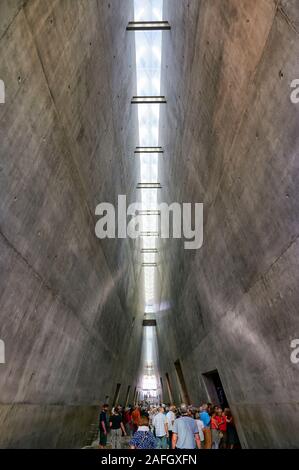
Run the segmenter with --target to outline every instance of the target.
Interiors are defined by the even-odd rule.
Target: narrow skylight
[[[144,308],[146,312],[151,305],[156,305],[157,301],[155,297],[158,255],[157,242],[159,235],[159,215],[157,211],[158,202],[159,180],[158,163],[163,151],[159,144],[159,131],[160,107],[166,100],[161,93],[162,30],[151,30],[150,24],[148,30],[135,31],[137,78],[137,93],[133,100],[138,106],[139,132],[139,142],[135,152],[140,160],[140,182],[139,186],[141,194],[142,210],[144,214],[142,218],[141,261],[143,265],[144,283]],[[134,22],[163,22],[163,0],[134,0],[135,12]],[[144,339],[145,355],[145,366],[150,368],[145,371],[143,389],[157,390],[157,382],[154,367],[154,328],[147,328]],[[143,97],[161,97],[153,99]]]
[[[161,85],[162,35],[162,31],[139,31],[135,32],[136,52],[137,76],[137,96],[160,96],[161,92]],[[159,181],[158,174],[158,154],[152,154],[142,153],[140,156],[140,181],[144,186],[140,185],[143,210],[156,210],[158,201],[156,182]],[[138,107],[139,127],[139,142],[138,146],[153,150],[159,149],[159,130],[160,108],[160,104],[145,104]],[[135,0],[135,21],[163,21],[163,0]],[[155,272],[145,272],[145,304],[155,303]],[[142,230],[143,234],[157,233],[159,225],[158,216],[152,217],[143,216]],[[143,237],[143,248],[156,248],[156,242],[150,235]],[[147,262],[148,257],[144,254],[144,262]],[[146,183],[154,183],[152,187]]]

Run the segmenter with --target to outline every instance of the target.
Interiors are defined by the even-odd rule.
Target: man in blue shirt
[[[201,406],[200,419],[204,424],[204,429],[203,429],[205,440],[205,446],[204,444],[205,449],[211,449],[212,445],[211,431],[210,426],[211,420],[210,416],[208,412],[208,406],[209,405],[205,404]]]
[[[197,448],[201,449],[201,442],[199,436],[199,431],[195,420],[188,415],[188,409],[186,405],[182,404],[180,408],[181,417],[175,420],[173,427],[172,448],[175,449],[187,449],[191,450]]]

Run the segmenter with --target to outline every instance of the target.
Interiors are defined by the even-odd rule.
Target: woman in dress
[[[227,409],[226,408],[225,413],[227,424],[227,445],[228,449],[233,449],[240,446],[239,441],[239,440],[234,421],[232,414],[230,410],[231,409]]]
[[[139,426],[137,432],[133,436],[128,446],[132,449],[148,449],[146,450],[156,449],[157,444],[156,439],[153,434],[150,430],[149,425],[149,420],[147,416],[142,416],[139,421]]]

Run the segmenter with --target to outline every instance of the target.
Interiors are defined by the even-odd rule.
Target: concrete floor
[[[118,402],[132,401],[139,381],[143,315],[140,266],[136,246],[127,240],[98,241],[94,234],[96,204],[102,201],[116,202],[118,194],[126,194],[133,202],[140,171],[132,155],[138,140],[137,111],[129,102],[136,91],[135,50],[134,35],[126,33],[126,25],[133,17],[133,0],[1,0],[0,5],[0,77],[6,84],[6,102],[0,109],[0,339],[5,342],[7,363],[0,366],[0,448],[82,448],[92,423],[96,422],[100,404],[113,398],[117,384],[121,384]],[[164,0],[164,17],[171,22],[172,30],[163,37],[162,88],[169,102],[162,112],[160,136],[166,152],[160,167],[163,202],[205,202],[205,242],[199,252],[186,252],[179,241],[169,241],[162,252],[160,289],[156,299],[161,308],[156,320],[159,351],[159,373],[163,386],[163,401],[170,401],[166,379],[168,373],[173,399],[177,402],[185,398],[174,364],[180,359],[190,400],[196,404],[209,398],[205,374],[217,369],[236,421],[243,448],[299,448],[298,365],[290,363],[290,341],[299,337],[298,194],[299,107],[290,102],[290,82],[299,76],[299,13],[298,0]]]

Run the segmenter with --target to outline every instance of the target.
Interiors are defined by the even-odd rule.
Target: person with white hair
[[[201,440],[201,448],[204,448],[205,441],[204,432],[204,424],[200,419],[200,414],[197,412],[196,411],[195,417],[196,423],[198,428],[200,440]]]
[[[173,427],[172,449],[186,449],[191,450],[196,448],[201,449],[201,443],[199,435],[199,431],[195,420],[189,416],[188,409],[187,405],[183,404],[180,407],[180,415],[182,416],[175,420]]]
[[[153,422],[152,422],[157,440],[157,448],[160,449],[167,449],[168,429],[168,425],[167,418],[165,414],[164,409],[163,407],[160,407],[157,414],[153,417]]]
[[[171,450],[172,446],[172,443],[173,427],[176,417],[175,413],[176,407],[173,405],[172,404],[169,408],[169,410],[166,415],[168,424],[168,430],[169,436],[168,441],[169,447]]]

